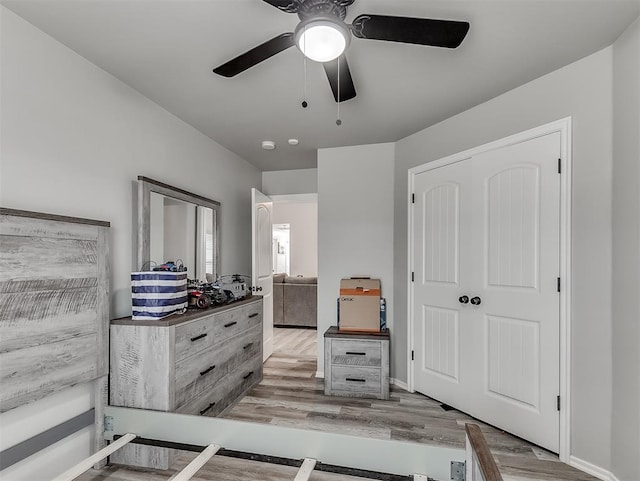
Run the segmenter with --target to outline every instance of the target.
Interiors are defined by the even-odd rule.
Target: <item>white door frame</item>
[[[476,155],[503,147],[519,143],[556,132],[560,132],[561,142],[560,217],[560,271],[561,285],[559,303],[560,309],[559,318],[560,360],[559,387],[560,397],[559,456],[561,461],[568,463],[570,455],[570,398],[571,325],[571,177],[572,163],[571,116],[538,127],[412,168],[408,170],[408,272],[414,271],[413,262],[413,234],[412,197],[415,175],[470,158]],[[413,283],[408,275],[407,293],[408,331],[408,354],[414,350],[413,314]],[[408,390],[414,393],[414,374],[413,363],[409,354],[408,359]]]

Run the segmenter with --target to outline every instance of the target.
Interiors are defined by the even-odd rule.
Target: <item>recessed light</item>
[[[292,138],[290,139],[288,139],[288,143],[293,146],[298,145],[299,141],[298,139]]]
[[[262,148],[266,150],[272,150],[276,148],[275,142],[273,141],[265,140],[267,141],[262,141]]]

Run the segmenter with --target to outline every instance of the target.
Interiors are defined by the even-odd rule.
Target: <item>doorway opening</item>
[[[290,276],[290,224],[273,224],[273,243],[272,247],[273,253],[273,271],[274,275],[278,273],[283,273]]]
[[[273,203],[274,261],[274,313],[273,317],[274,329],[274,352],[264,369],[276,368],[285,372],[289,376],[295,377],[305,372],[317,372],[317,345],[319,341],[317,330],[317,194],[298,194],[272,196]]]

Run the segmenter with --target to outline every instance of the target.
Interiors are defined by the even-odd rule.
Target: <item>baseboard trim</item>
[[[620,481],[614,474],[607,470],[589,462],[581,459],[574,456],[570,456],[568,464],[586,473],[596,477],[601,480],[606,481]]]
[[[390,384],[402,389],[406,391],[408,391],[408,384],[405,382],[394,378],[390,378]]]
[[[324,379],[324,372],[322,371],[316,371],[315,377],[320,379]]]

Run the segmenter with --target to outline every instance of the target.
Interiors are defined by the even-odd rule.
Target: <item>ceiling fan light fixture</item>
[[[330,18],[316,18],[318,17],[302,21],[297,27],[294,36],[296,44],[302,53],[309,59],[319,62],[327,62],[335,59],[341,55],[349,45],[350,39],[350,32],[347,26],[343,22],[338,19]]]

